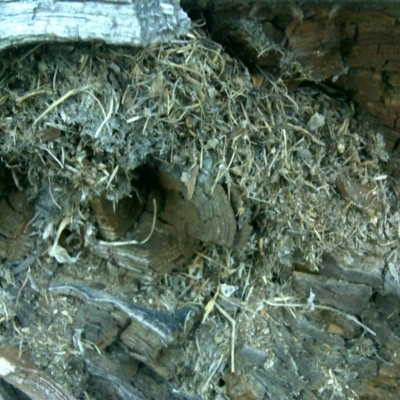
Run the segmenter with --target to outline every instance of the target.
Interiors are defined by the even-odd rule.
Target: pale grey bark
[[[148,45],[161,42],[167,42],[187,32],[190,26],[190,20],[181,8],[177,0],[117,0],[105,2],[101,0],[93,1],[76,1],[34,0],[8,1],[0,0],[0,50],[12,46],[43,41],[87,41],[100,40],[110,44],[119,45]]]

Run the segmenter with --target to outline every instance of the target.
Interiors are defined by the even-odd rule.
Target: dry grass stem
[[[79,88],[73,89],[69,91],[63,96],[57,100],[50,106],[40,115],[39,115],[33,123],[33,126],[38,124],[37,123],[39,122],[49,113],[54,109],[61,104],[66,100],[71,97],[82,92],[84,92],[92,86],[93,85],[88,85],[81,88]]]
[[[350,320],[356,324],[361,327],[366,331],[376,337],[376,333],[368,327],[360,322],[355,316],[347,314],[341,311],[331,307],[322,305],[313,305],[313,308],[323,310],[327,310],[343,316]],[[308,305],[304,303],[283,303],[285,304],[273,302],[266,300],[263,301],[268,305],[276,307],[295,308],[301,308],[305,310],[309,309]]]

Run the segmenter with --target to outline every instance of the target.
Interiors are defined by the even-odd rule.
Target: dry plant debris
[[[355,123],[352,106],[328,97],[311,86],[288,91],[287,81],[308,79],[299,65],[287,59],[286,75],[276,78],[263,71],[253,80],[246,68],[198,30],[194,30],[186,37],[166,44],[140,49],[96,45],[44,45],[3,52],[0,67],[0,154],[18,191],[25,186],[30,201],[35,201],[35,216],[25,213],[36,248],[28,264],[4,263],[2,270],[3,316],[2,342],[18,345],[66,387],[84,388],[84,375],[67,367],[70,357],[80,355],[83,347],[71,343],[78,302],[46,293],[50,282],[75,282],[102,287],[107,293],[171,313],[191,302],[205,306],[205,315],[192,340],[187,340],[174,385],[184,391],[208,398],[239,398],[247,393],[250,398],[275,398],[313,391],[326,398],[357,398],[351,387],[356,385],[351,363],[342,356],[343,338],[323,332],[323,317],[311,306],[318,296],[301,309],[288,280],[294,267],[317,272],[323,265],[323,256],[350,249],[358,254],[378,256],[390,265],[390,275],[398,284],[399,228],[400,221],[397,203],[397,183],[381,171],[387,156],[380,133]],[[213,218],[222,210],[209,216],[202,232],[190,225],[190,212],[196,212],[219,192],[228,216],[220,234]],[[183,238],[191,242],[176,256],[171,256],[172,267],[163,270],[164,257],[140,264],[154,249],[151,240],[165,242],[165,231],[181,245]],[[33,322],[14,306],[17,294],[11,288],[21,281],[30,283],[23,288],[23,306],[37,316]],[[121,239],[144,241],[115,253],[102,243]],[[257,384],[234,385],[236,374],[246,374],[250,369]],[[357,335],[348,352],[364,355],[365,337]],[[306,351],[298,339],[305,330],[314,345]],[[113,222],[112,210],[120,208],[123,226]],[[170,210],[168,229],[160,224],[164,210]],[[177,233],[176,217],[182,219],[183,233]],[[22,330],[15,325],[14,317],[27,323]],[[96,345],[85,344],[85,352],[96,352]],[[9,194],[2,201],[11,204],[16,194]],[[322,342],[330,344],[332,351],[327,355]],[[244,245],[240,250],[231,249],[241,240]],[[75,389],[75,396],[83,396],[84,389]],[[135,208],[128,218],[125,206]],[[128,236],[132,226],[139,230]],[[17,340],[10,337],[17,330]],[[8,259],[9,250],[1,256]]]

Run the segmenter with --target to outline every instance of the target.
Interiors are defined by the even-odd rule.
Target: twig
[[[19,303],[19,301],[20,297],[23,290],[27,284],[29,279],[30,272],[30,268],[29,267],[25,279],[19,291],[18,292],[15,304],[15,309],[16,311]]]
[[[111,117],[113,110],[114,104],[114,100],[112,96],[111,97],[109,106],[109,110],[105,118],[100,125],[97,130],[94,136],[96,139],[99,136],[102,130],[105,125],[109,120]]]
[[[345,317],[358,325],[368,332],[375,336],[376,336],[376,333],[368,327],[359,321],[358,322],[357,318],[344,312],[338,310],[328,306],[318,305],[314,305],[314,309],[318,309],[327,310],[331,311]],[[268,305],[278,307],[282,307],[291,308],[289,307],[297,308],[310,309],[308,308],[307,308],[307,304],[297,303],[288,303],[284,304],[271,302],[266,300],[262,300]]]
[[[313,141],[318,144],[322,146],[325,146],[325,143],[320,140],[316,138],[307,130],[299,126],[291,124],[292,123],[286,123],[286,125],[294,130],[303,134],[307,136]]]
[[[49,192],[50,196],[54,203],[61,211],[62,208],[61,207],[56,201],[52,193],[51,188],[51,180],[49,175],[48,179],[49,183]]]
[[[51,93],[49,90],[42,89],[38,89],[38,90],[30,92],[22,96],[18,97],[15,101],[18,105],[19,104],[28,99],[35,96],[40,95],[42,94],[47,95]]]
[[[229,268],[224,265],[219,263],[211,258],[200,252],[196,252],[197,255],[216,265],[224,269],[228,269],[229,271]]]
[[[70,97],[71,97],[81,92],[85,91],[93,85],[89,85],[82,88],[79,88],[73,89],[68,92],[63,96],[56,101],[50,106],[35,120],[33,124],[34,126],[50,112],[60,104]]]
[[[115,177],[118,171],[119,167],[119,165],[117,165],[115,169],[113,171],[110,177],[106,187],[106,191],[108,189],[111,183]]]

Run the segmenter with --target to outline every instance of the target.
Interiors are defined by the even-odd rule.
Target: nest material
[[[135,172],[151,156],[179,166],[197,167],[213,176],[213,184],[221,183],[240,192],[247,201],[238,207],[242,219],[251,219],[251,205],[257,205],[259,232],[265,249],[274,246],[273,253],[279,263],[291,262],[290,255],[300,247],[306,259],[316,267],[320,251],[345,244],[355,226],[353,207],[346,214],[336,191],[337,181],[349,178],[370,184],[371,200],[367,216],[361,219],[367,228],[384,211],[385,180],[380,180],[379,161],[386,157],[381,139],[375,132],[356,133],[351,111],[345,104],[339,104],[310,89],[288,93],[283,78],[277,81],[267,76],[262,88],[254,88],[247,70],[239,63],[223,53],[222,47],[197,34],[191,39],[145,49],[106,48],[100,45],[77,49],[72,46],[46,46],[23,59],[17,74],[31,79],[18,80],[18,76],[12,76],[12,83],[3,76],[3,86],[9,89],[3,96],[3,109],[8,118],[2,118],[1,128],[4,133],[1,152],[8,165],[21,176],[27,176],[38,194],[39,190],[50,191],[53,203],[50,211],[54,228],[63,215],[86,205],[94,196],[103,195],[109,200],[117,202],[131,193]],[[323,115],[322,127],[312,124],[317,115]]]
[[[196,30],[185,39],[144,49],[112,48],[101,45],[44,45],[31,51],[21,49],[3,54],[0,82],[1,128],[1,156],[21,187],[27,186],[31,198],[36,198],[35,239],[41,251],[51,246],[63,221],[69,235],[80,238],[85,245],[79,259],[72,245],[65,261],[76,262],[69,271],[57,272],[57,278],[106,283],[110,293],[122,295],[119,281],[108,282],[107,274],[121,275],[109,261],[108,269],[95,276],[91,272],[108,251],[98,240],[98,214],[92,215],[98,197],[117,204],[138,190],[134,183],[141,180],[140,168],[153,168],[158,162],[182,171],[180,182],[193,195],[198,187],[212,193],[222,190],[229,199],[228,210],[235,210],[235,228],[239,231],[251,221],[254,230],[245,236],[245,245],[241,251],[234,252],[211,246],[189,262],[190,252],[185,259],[186,271],[177,270],[161,284],[156,280],[142,294],[133,295],[139,303],[170,309],[194,301],[207,307],[204,323],[197,331],[197,343],[188,343],[185,362],[196,374],[189,380],[183,375],[177,378],[180,386],[190,392],[209,394],[218,390],[218,380],[228,359],[234,365],[232,346],[245,343],[258,348],[268,349],[268,340],[276,344],[282,341],[277,323],[262,317],[263,301],[281,289],[271,280],[277,273],[283,280],[294,264],[307,265],[308,270],[318,269],[323,254],[349,248],[368,253],[378,252],[370,243],[381,244],[381,257],[397,261],[397,230],[399,218],[393,192],[380,166],[387,156],[378,132],[358,128],[349,105],[330,98],[311,87],[289,91],[285,84],[305,77],[297,64],[288,61],[287,74],[278,79],[266,74],[251,77],[244,66],[224,53],[223,49]],[[195,233],[190,235],[200,242],[233,245],[233,237],[222,243]],[[27,339],[27,348],[35,355],[40,354],[40,345],[31,346],[36,339]],[[74,352],[64,341],[53,338],[52,345]],[[38,251],[45,269],[54,262]],[[304,386],[297,377],[291,390],[299,390]],[[328,390],[328,374],[325,383],[319,382],[318,391]],[[35,278],[47,286],[38,268]],[[197,168],[200,175],[193,181],[189,176]],[[54,370],[61,366],[54,361]],[[240,305],[242,313],[236,314]]]

